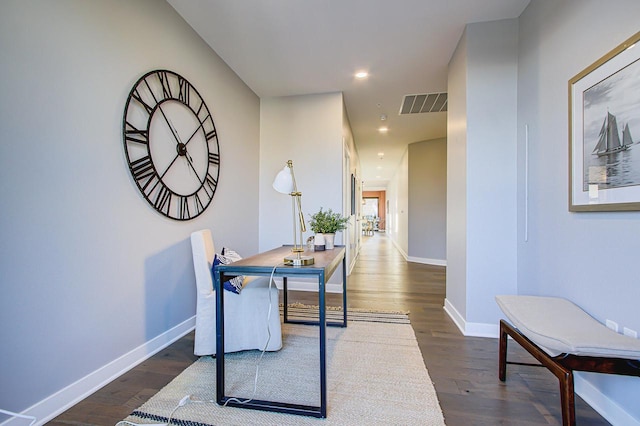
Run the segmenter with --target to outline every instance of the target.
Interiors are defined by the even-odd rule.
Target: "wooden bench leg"
[[[500,330],[499,353],[499,379],[504,382],[506,379],[507,351],[508,336],[502,321],[500,324]]]
[[[501,319],[500,324],[499,372],[499,377],[501,381],[505,381],[506,377],[507,351],[507,336],[511,336],[520,346],[528,352],[553,374],[558,378],[560,387],[561,405],[562,417],[564,426],[575,426],[576,422],[575,417],[575,409],[574,382],[572,370],[561,364],[552,358],[526,337],[510,325]],[[531,365],[523,363],[517,363],[515,364]]]
[[[565,426],[576,426],[575,411],[574,380],[572,371],[565,371],[567,372],[556,374],[560,383],[561,404],[563,424]]]

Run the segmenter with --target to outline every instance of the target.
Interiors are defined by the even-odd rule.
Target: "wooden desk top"
[[[345,246],[336,246],[331,250],[312,252],[304,252],[303,256],[314,256],[314,265],[297,266],[284,265],[284,257],[291,255],[291,246],[283,246],[249,257],[245,258],[227,265],[218,265],[219,270],[226,275],[240,274],[245,275],[259,274],[260,275],[271,274],[273,268],[277,266],[275,276],[304,275],[318,275],[324,269],[325,281],[333,274],[344,258],[345,254]]]

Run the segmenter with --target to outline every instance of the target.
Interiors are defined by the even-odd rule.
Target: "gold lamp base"
[[[290,266],[305,266],[314,264],[314,258],[311,256],[303,256],[298,253],[288,256],[284,258],[284,264]]]

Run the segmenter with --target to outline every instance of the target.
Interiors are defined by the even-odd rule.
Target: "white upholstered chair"
[[[282,347],[281,325],[278,304],[278,291],[274,283],[269,289],[269,277],[246,277],[240,295],[224,289],[225,334],[224,335],[225,353],[255,349],[262,350],[270,336],[267,351],[276,351]],[[194,354],[199,356],[216,354],[216,300],[211,267],[214,259],[215,251],[210,229],[206,229],[191,233],[191,241],[197,291],[196,322]],[[269,307],[271,305],[271,313],[268,321]]]

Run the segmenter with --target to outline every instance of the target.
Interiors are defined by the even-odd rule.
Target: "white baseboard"
[[[585,377],[584,373],[576,372],[574,375],[574,389],[576,393],[596,411],[601,415],[609,422],[613,425],[640,426],[640,421],[631,415],[603,393],[596,387]]]
[[[390,238],[394,246],[400,253],[406,261],[416,263],[426,264],[438,266],[446,266],[446,260],[425,258],[410,256],[401,248],[393,238]]]
[[[458,311],[453,304],[450,303],[448,299],[445,299],[444,310],[454,322],[464,336],[473,337],[478,337],[499,338],[499,325],[495,324],[477,323],[467,322]]]
[[[440,259],[436,259],[424,258],[409,256],[406,260],[410,262],[439,266],[447,266],[446,260]]]
[[[169,330],[136,348],[57,392],[31,406],[20,414],[37,417],[38,421],[34,425],[41,425],[52,419],[139,364],[187,334],[195,328],[195,315]],[[10,425],[25,424],[24,421],[14,417],[5,421],[1,425]]]
[[[403,249],[396,241],[393,237],[390,236],[390,240],[396,249],[398,250],[405,260],[408,260],[408,256]]]
[[[457,310],[449,301],[449,300],[445,298],[445,302],[443,308],[445,311],[453,321],[463,335],[465,335],[465,322],[466,322],[462,316]]]

